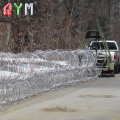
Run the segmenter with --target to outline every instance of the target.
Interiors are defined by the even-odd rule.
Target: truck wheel
[[[115,77],[115,71],[111,71],[110,74],[111,77]]]
[[[115,68],[115,73],[118,74],[119,72],[119,66],[118,64]]]

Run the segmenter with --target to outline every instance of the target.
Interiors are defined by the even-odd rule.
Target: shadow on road
[[[107,77],[108,79],[110,76],[110,74],[102,73],[100,77],[103,78]]]

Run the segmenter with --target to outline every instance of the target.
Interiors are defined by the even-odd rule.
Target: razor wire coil
[[[66,51],[60,50],[54,50],[56,51],[51,50],[45,51],[38,50],[32,53],[19,53],[21,54],[6,53],[0,52],[0,104],[1,106],[12,103],[13,102],[17,102],[26,98],[28,98],[32,96],[33,95],[41,93],[47,90],[48,90],[62,86],[64,86],[74,84],[81,81],[88,81],[96,79],[101,73],[101,71],[97,65],[96,67],[96,57],[91,51],[83,50],[70,50]]]

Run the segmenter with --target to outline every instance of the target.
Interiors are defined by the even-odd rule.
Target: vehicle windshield
[[[105,48],[104,49],[104,44],[101,42],[93,42],[91,46],[92,51],[93,50],[97,50],[95,49],[100,50],[104,50]],[[116,44],[113,42],[107,42],[109,50],[117,50]]]

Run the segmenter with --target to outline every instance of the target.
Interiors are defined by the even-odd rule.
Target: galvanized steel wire
[[[23,100],[32,96],[33,95],[39,94],[47,90],[54,89],[61,86],[72,85],[70,84],[75,84],[82,81],[90,81],[96,79],[101,73],[101,71],[97,65],[96,67],[96,57],[91,51],[83,50],[73,50],[75,51],[70,50],[66,51],[61,50],[57,50],[53,51],[51,50],[43,51],[39,50],[32,53],[19,53],[21,54],[6,53],[0,52],[0,104],[1,106],[15,102],[17,102]]]

